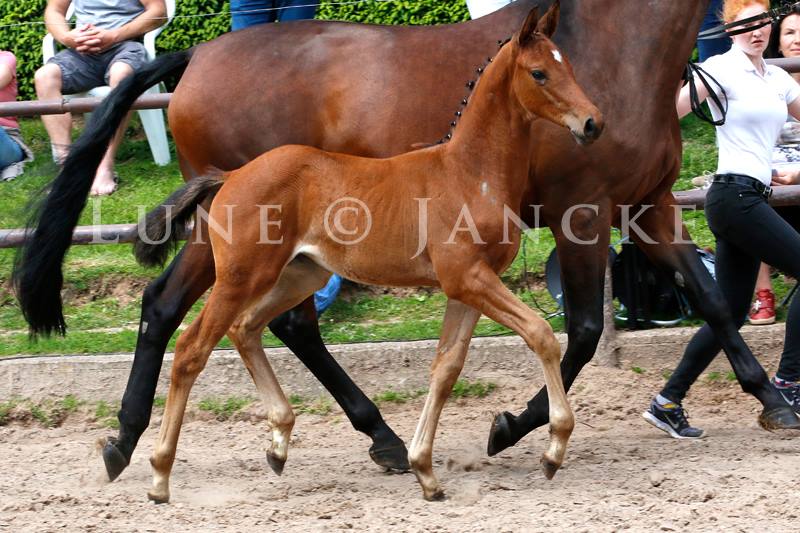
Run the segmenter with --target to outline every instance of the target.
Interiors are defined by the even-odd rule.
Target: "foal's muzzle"
[[[599,138],[604,128],[604,120],[600,117],[596,118],[592,116],[589,116],[582,125],[582,129],[571,129],[571,132],[577,143],[581,145],[586,145],[590,144]]]

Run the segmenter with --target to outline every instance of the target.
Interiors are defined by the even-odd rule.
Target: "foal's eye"
[[[547,80],[547,77],[543,71],[539,70],[532,70],[531,75],[535,81],[541,83]]]

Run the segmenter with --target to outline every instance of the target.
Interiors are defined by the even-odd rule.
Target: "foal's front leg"
[[[485,264],[478,264],[473,268],[460,280],[453,283],[452,277],[448,283],[442,282],[443,288],[446,294],[478,309],[488,317],[518,333],[538,356],[542,364],[548,397],[550,428],[550,444],[542,459],[542,467],[546,478],[551,479],[563,462],[568,441],[574,426],[574,416],[567,400],[559,364],[560,358],[560,346],[550,325],[522,302],[504,285],[496,273]]]
[[[409,462],[423,490],[424,499],[431,501],[444,499],[444,494],[432,469],[432,452],[436,429],[441,412],[463,367],[473,331],[481,312],[450,298],[447,303],[441,336],[431,370],[431,382],[430,389],[411,444],[409,454]]]

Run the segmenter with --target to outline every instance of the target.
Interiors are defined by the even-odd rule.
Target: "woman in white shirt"
[[[800,58],[800,6],[795,6],[790,14],[783,18],[777,27],[773,29],[770,50],[770,57]],[[762,263],[758,276],[753,304],[749,314],[749,323],[757,325],[775,323],[775,297],[772,287],[769,264]],[[790,118],[783,128],[773,153],[773,169],[800,169],[800,122]],[[788,206],[775,209],[781,216],[796,228],[800,227],[800,206]],[[791,75],[796,81],[800,82],[800,72]]]
[[[779,67],[765,65],[763,54],[769,42],[771,27],[767,26],[734,36],[730,52],[710,58],[702,67],[721,84],[727,94],[728,110],[725,124],[716,128],[719,151],[718,167],[706,200],[706,216],[717,241],[716,270],[717,281],[728,302],[732,315],[739,326],[744,324],[761,260],[795,277],[800,278],[800,233],[777,214],[767,201],[771,184],[800,184],[800,171],[788,169],[772,172],[772,151],[788,114],[800,119],[800,85]],[[703,431],[690,426],[681,404],[689,388],[722,348],[706,324],[691,340],[678,367],[644,414],[645,420],[676,438],[701,438]],[[780,366],[772,384],[796,412],[800,410],[800,298],[796,298],[790,308],[787,320],[785,344]],[[726,22],[742,20],[762,13],[770,8],[768,0],[725,0],[723,17]],[[689,86],[680,90],[676,103],[678,115],[683,118],[690,110]],[[703,102],[709,95],[703,84],[697,83],[699,98]],[[710,102],[712,114],[718,120],[722,113]]]

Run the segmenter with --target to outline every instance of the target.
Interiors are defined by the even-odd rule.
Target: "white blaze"
[[[562,63],[562,56],[558,50],[553,50],[552,52],[554,57],[557,62]]]

